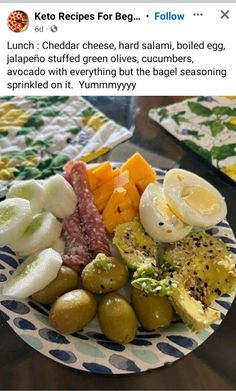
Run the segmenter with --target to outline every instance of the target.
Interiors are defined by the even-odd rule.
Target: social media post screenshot
[[[234,49],[232,37],[234,33],[234,19],[228,15],[236,10],[232,4],[223,11],[218,5],[206,4],[199,13],[195,4],[176,4],[168,7],[164,4],[144,4],[131,5],[103,4],[70,4],[66,6],[53,4],[48,4],[45,13],[45,5],[33,4],[24,7],[27,11],[12,11],[12,5],[2,4],[1,33],[4,37],[1,41],[1,67],[3,74],[1,81],[1,90],[4,95],[14,95],[34,93],[53,94],[57,93],[71,95],[93,95],[95,91],[97,95],[147,95],[169,95],[173,94],[173,83],[176,95],[209,94],[218,95],[222,93],[232,95],[235,81],[235,58],[232,54]]]
[[[9,390],[130,389],[191,390],[234,389],[236,361],[233,346],[235,340],[236,232],[236,86],[235,27],[236,5],[231,3],[13,3],[1,3],[0,24],[0,324],[1,367],[0,388]]]

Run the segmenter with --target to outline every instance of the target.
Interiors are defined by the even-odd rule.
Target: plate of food
[[[0,308],[1,314],[18,336],[40,353],[58,362],[73,368],[96,373],[109,374],[137,373],[170,364],[188,354],[204,342],[216,329],[223,320],[234,299],[236,280],[236,245],[234,235],[226,219],[227,209],[224,198],[211,184],[201,177],[182,169],[173,169],[166,172],[152,167],[140,154],[136,153],[123,163],[104,162],[97,165],[87,165],[81,161],[71,161],[66,164],[63,175],[57,174],[43,181],[30,180],[18,182],[9,187],[6,197],[0,204]]]

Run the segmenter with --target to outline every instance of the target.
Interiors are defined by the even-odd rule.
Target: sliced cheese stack
[[[151,183],[155,183],[157,179],[155,171],[153,169],[139,153],[135,153],[132,157],[125,162],[120,168],[113,169],[109,162],[105,162],[93,168],[87,169],[87,174],[89,186],[93,194],[95,204],[102,215],[104,224],[108,232],[112,233],[117,225],[123,223],[133,221],[139,214],[139,209],[140,197],[147,186]]]

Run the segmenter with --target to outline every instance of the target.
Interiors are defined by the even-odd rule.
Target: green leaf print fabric
[[[234,97],[198,97],[168,106],[156,109],[155,107],[149,111],[149,117],[153,120],[161,125],[174,136],[186,145],[222,171],[236,182],[236,96]]]
[[[132,132],[114,122],[84,99],[80,97],[52,96],[48,97],[31,96],[27,97],[0,97],[0,185],[4,186],[13,180],[34,178],[43,179],[61,170],[67,161],[73,159],[81,159],[88,162],[107,152],[114,147],[132,136]]]

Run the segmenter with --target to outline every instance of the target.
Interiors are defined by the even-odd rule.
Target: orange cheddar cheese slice
[[[121,187],[117,187],[113,192],[108,202],[107,203],[102,215],[104,224],[107,231],[111,234],[114,230],[117,225],[134,220],[134,219],[138,214],[137,210],[130,204],[130,200],[127,193],[127,190]]]
[[[106,203],[108,201],[112,194],[114,189],[118,187],[123,187],[129,183],[129,173],[126,171],[104,183],[93,191],[94,200],[95,204],[97,207],[102,204]]]
[[[154,183],[158,180],[157,179],[156,175],[151,175],[153,176],[150,176],[146,178],[144,178],[140,180],[136,183],[136,186],[140,194],[142,194],[146,188],[150,183]]]
[[[128,170],[131,178],[135,184],[139,181],[145,178],[152,176],[156,176],[156,174],[154,170],[146,160],[137,152],[129,158],[121,167],[121,171],[123,172],[127,170]]]

